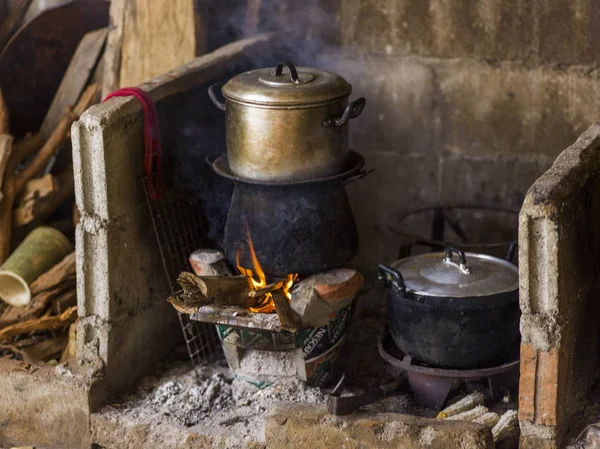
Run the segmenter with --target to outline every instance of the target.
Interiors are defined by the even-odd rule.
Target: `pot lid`
[[[408,257],[395,262],[390,266],[400,273],[409,292],[425,296],[435,296],[453,298],[461,298],[487,296],[518,290],[518,268],[508,261],[487,255],[472,253],[465,253],[459,250],[447,249],[445,253],[429,253]]]
[[[301,67],[295,67],[291,62],[285,62],[273,67],[254,70],[239,74],[227,82],[222,89],[223,94],[227,99],[260,105],[277,106],[314,106],[329,103],[350,95],[352,87],[346,80],[338,75],[317,68]]]

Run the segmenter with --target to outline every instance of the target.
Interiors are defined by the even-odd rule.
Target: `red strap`
[[[138,88],[123,88],[115,91],[107,96],[103,101],[107,100],[114,97],[133,96],[141,103],[144,115],[144,171],[146,187],[150,199],[155,200],[160,198],[164,192],[164,181],[162,169],[162,154],[159,125],[154,102],[146,92]]]

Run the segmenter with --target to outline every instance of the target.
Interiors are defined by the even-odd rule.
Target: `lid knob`
[[[464,274],[470,274],[470,270],[466,265],[466,256],[464,251],[452,246],[447,246],[445,249],[444,263],[455,266]],[[453,252],[457,253],[459,260],[458,264],[453,261]]]
[[[292,82],[297,84],[301,82],[299,78],[297,70],[295,66],[289,61],[285,61],[277,64],[275,71],[271,73],[274,76],[282,76],[283,72],[283,67],[286,66],[290,73],[290,79]]]

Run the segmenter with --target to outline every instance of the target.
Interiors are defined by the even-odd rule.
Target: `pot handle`
[[[217,86],[221,85],[224,83],[222,82],[218,82],[216,83],[211,85],[208,89],[208,94],[210,98],[214,104],[217,108],[223,111],[225,111],[225,102],[218,99],[216,91]]]
[[[379,264],[377,268],[378,278],[382,284],[384,288],[391,288],[395,292],[400,294],[406,292],[406,286],[403,278],[400,272],[388,266],[383,264]]]
[[[518,243],[515,239],[514,241],[512,241],[505,257],[505,260],[511,262],[514,257],[515,254],[518,247]]]
[[[458,248],[453,246],[447,245],[445,249],[444,263],[456,265],[459,269],[459,270],[465,274],[469,274],[469,270],[466,266],[466,261],[467,263],[465,252]],[[457,264],[452,260],[453,252],[457,254],[459,258],[459,263]]]
[[[323,120],[322,126],[327,127],[339,127],[343,125],[350,119],[358,117],[362,112],[366,104],[366,98],[361,97],[348,104],[343,113],[340,117],[330,117]]]
[[[286,66],[290,73],[290,80],[294,83],[298,84],[300,81],[298,73],[296,67],[289,61],[285,61],[278,64],[275,69],[271,74],[273,76],[281,76],[283,73],[283,67]]]

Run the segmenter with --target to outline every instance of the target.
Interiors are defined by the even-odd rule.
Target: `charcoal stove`
[[[378,342],[378,351],[382,358],[393,366],[405,372],[411,389],[417,402],[425,407],[437,410],[441,410],[448,400],[450,393],[460,387],[463,382],[471,381],[486,380],[492,401],[497,402],[501,400],[504,391],[512,386],[518,377],[519,369],[519,363],[518,348],[515,349],[508,362],[497,366],[475,369],[447,369],[435,367],[421,362],[402,352],[395,344],[389,332]]]

